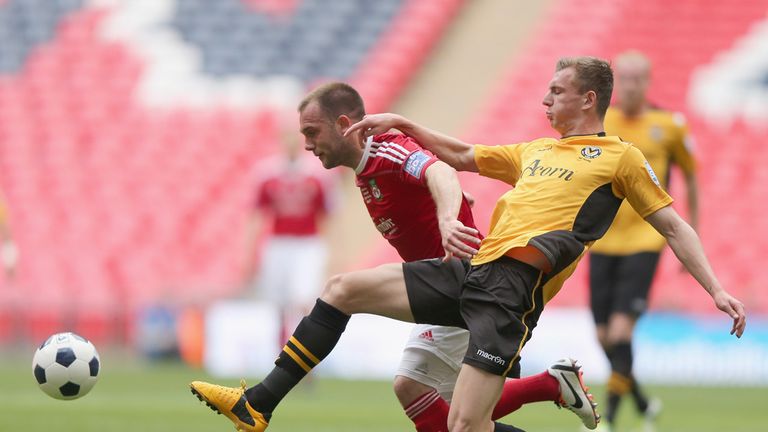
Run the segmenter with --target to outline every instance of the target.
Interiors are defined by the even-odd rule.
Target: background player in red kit
[[[327,269],[327,249],[322,230],[329,208],[331,189],[328,175],[318,168],[311,158],[305,157],[294,125],[284,120],[281,154],[263,161],[253,169],[258,179],[246,235],[245,263],[243,273],[244,285],[252,285],[258,295],[279,307],[281,314],[281,332],[278,343],[284,343],[287,334],[311,308],[323,285]],[[261,238],[266,235],[257,275],[255,265]],[[301,271],[295,271],[296,262],[301,263]]]
[[[462,193],[455,171],[409,137],[399,134],[382,134],[362,140],[358,137],[343,137],[344,129],[365,115],[362,99],[352,87],[342,83],[329,83],[311,92],[299,106],[301,131],[306,136],[306,149],[313,152],[328,169],[341,165],[355,169],[357,183],[369,213],[376,227],[406,261],[442,257],[461,267],[463,262],[451,256],[467,258],[474,254],[479,240],[468,202]],[[192,382],[193,393],[233,421],[241,431],[263,431],[272,412],[285,394],[332,350],[352,313],[368,312],[411,321],[409,304],[418,302],[413,293],[382,292],[379,287],[393,271],[403,273],[400,265],[387,265],[375,269],[338,276],[332,279],[309,316],[304,319],[284,348],[273,370],[263,382],[247,390],[228,388],[200,382]],[[461,328],[418,325],[412,333],[397,373],[395,389],[399,399],[418,431],[447,431],[448,404],[468,341],[468,332]],[[493,416],[498,419],[528,402],[553,401],[574,411],[588,427],[594,428],[597,420],[590,398],[581,382],[579,368],[570,360],[564,360],[535,376],[508,381]],[[447,306],[446,315],[458,316],[458,301]],[[496,430],[520,430],[509,426],[498,425]],[[357,289],[374,280],[369,291]],[[420,338],[423,333],[431,334],[432,338]]]

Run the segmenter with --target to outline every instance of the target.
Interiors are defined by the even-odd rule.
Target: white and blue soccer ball
[[[97,382],[101,366],[100,359],[95,347],[91,342],[73,332],[53,334],[37,349],[34,355],[32,365],[33,374],[39,386],[45,393],[54,398],[64,400],[68,400],[80,398],[89,392]]]

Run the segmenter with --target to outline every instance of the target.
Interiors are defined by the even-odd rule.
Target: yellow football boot
[[[220,414],[224,414],[228,418],[235,424],[236,430],[243,432],[263,432],[268,426],[268,416],[266,417],[261,413],[252,408],[245,398],[244,394],[246,386],[243,379],[240,388],[226,387],[199,381],[195,381],[190,384],[191,392],[200,400],[208,405],[211,409]]]

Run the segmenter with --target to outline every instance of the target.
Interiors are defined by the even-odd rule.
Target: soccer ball
[[[51,335],[37,350],[33,356],[32,368],[33,374],[39,386],[45,393],[54,398],[64,400],[76,399],[85,395],[91,390],[97,381],[100,370],[100,358],[93,344],[84,338],[74,333],[68,332]]]

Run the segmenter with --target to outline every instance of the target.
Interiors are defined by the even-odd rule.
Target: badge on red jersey
[[[381,191],[376,183],[375,179],[370,179],[368,183],[371,191],[371,193],[376,200],[379,201],[382,199],[383,195]]]
[[[414,151],[409,157],[404,168],[405,172],[418,179],[420,179],[425,165],[430,159],[430,156],[421,151]]]

